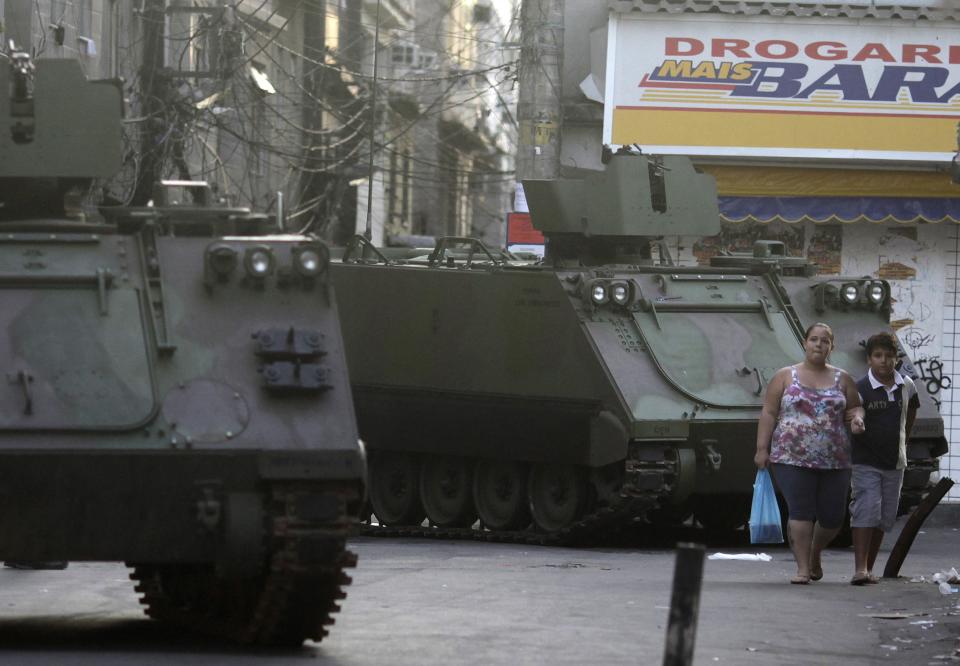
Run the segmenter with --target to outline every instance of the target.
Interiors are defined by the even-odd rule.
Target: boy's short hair
[[[879,348],[888,350],[896,354],[899,352],[897,341],[893,334],[886,332],[883,332],[872,335],[866,342],[866,353],[869,357],[875,349]]]

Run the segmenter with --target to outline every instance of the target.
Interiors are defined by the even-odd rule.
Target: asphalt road
[[[495,544],[360,538],[350,546],[361,556],[349,594],[328,639],[293,651],[252,653],[170,630],[142,616],[123,565],[74,563],[65,571],[0,570],[0,662],[15,664],[187,664],[252,663],[348,665],[399,664],[658,664],[662,659],[674,561],[670,548],[566,549]],[[849,586],[853,554],[848,550],[829,550],[824,560],[825,580],[804,587],[786,583],[793,569],[791,554],[783,547],[762,549],[773,557],[771,562],[706,561],[695,657],[696,664],[873,664],[877,663],[942,664],[954,653],[960,633],[960,593],[943,596],[934,584],[909,580],[960,565],[960,531],[950,526],[926,529],[916,541],[898,580],[860,588]],[[708,547],[707,552],[758,552],[756,546]],[[869,616],[895,612],[895,620]]]

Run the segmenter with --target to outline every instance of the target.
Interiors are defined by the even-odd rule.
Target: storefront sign
[[[935,23],[746,17],[630,15],[612,13],[609,27],[604,142],[613,145],[637,144],[649,152],[707,155],[925,161],[950,161],[957,145],[957,124],[960,119],[960,26]]]

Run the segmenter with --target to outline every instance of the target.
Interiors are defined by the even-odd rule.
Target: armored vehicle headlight
[[[879,282],[871,282],[867,289],[868,300],[873,304],[880,304],[884,299],[886,290],[883,283]]]
[[[244,266],[248,275],[257,278],[263,278],[273,273],[275,266],[275,260],[270,248],[263,246],[255,246],[247,249],[244,258]]]
[[[618,282],[611,285],[610,291],[612,300],[617,304],[623,306],[627,305],[630,299],[630,291],[628,283]]]
[[[843,301],[848,304],[853,304],[858,300],[860,293],[858,286],[854,283],[845,283],[840,290],[840,296]]]
[[[591,288],[591,299],[595,304],[600,305],[607,302],[609,297],[606,285],[602,283],[595,283]]]
[[[208,248],[206,260],[209,268],[215,275],[221,278],[227,278],[236,268],[238,261],[237,251],[231,247],[223,245]]]
[[[319,257],[315,250],[308,249],[299,253],[298,260],[298,266],[302,273],[313,275],[319,272],[320,264]]]
[[[297,246],[293,248],[294,269],[303,277],[314,277],[325,271],[329,262],[328,252],[325,245],[311,245],[307,246]]]

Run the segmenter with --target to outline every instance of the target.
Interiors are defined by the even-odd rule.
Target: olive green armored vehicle
[[[251,645],[294,644],[323,637],[350,580],[343,570],[356,562],[344,541],[364,499],[365,461],[357,432],[334,296],[328,280],[328,249],[312,237],[264,236],[265,220],[244,209],[187,205],[111,209],[106,216],[87,216],[77,204],[93,178],[109,178],[120,166],[122,100],[117,85],[86,81],[76,60],[31,60],[16,52],[0,71],[0,352],[4,370],[0,393],[0,560],[25,566],[61,561],[126,561],[130,566],[148,616]]]
[[[333,278],[344,305],[341,314],[361,435],[369,447],[369,496],[379,529],[390,534],[426,534],[550,542],[590,542],[642,522],[677,522],[693,514],[704,527],[727,530],[747,521],[753,480],[756,427],[766,385],[778,368],[800,361],[804,328],[820,319],[834,324],[840,344],[835,360],[858,375],[866,366],[860,341],[888,324],[889,286],[881,280],[816,278],[807,262],[785,258],[782,243],[759,244],[757,256],[723,257],[715,267],[674,266],[658,241],[665,235],[706,236],[721,231],[713,178],[695,171],[687,158],[615,155],[603,171],[580,171],[555,181],[524,181],[533,223],[548,239],[543,263],[514,262],[470,239],[442,239],[430,254],[375,249],[358,238],[333,265]],[[911,446],[915,457],[931,463],[942,443],[942,425],[935,417]]]
[[[806,326],[818,321],[829,322],[834,332],[836,346],[830,357],[830,363],[847,370],[856,379],[863,376],[867,370],[865,348],[867,337],[884,330],[889,331],[890,290],[888,282],[868,277],[816,276],[816,265],[803,258],[786,256],[785,244],[775,241],[757,241],[752,256],[732,254],[713,257],[710,262],[714,266],[729,268],[774,265],[778,281],[797,317]],[[900,514],[907,513],[920,502],[934,474],[939,470],[938,458],[948,452],[943,421],[934,400],[905,351],[901,348],[898,370],[916,380],[921,402],[907,448],[908,461],[901,497]]]

